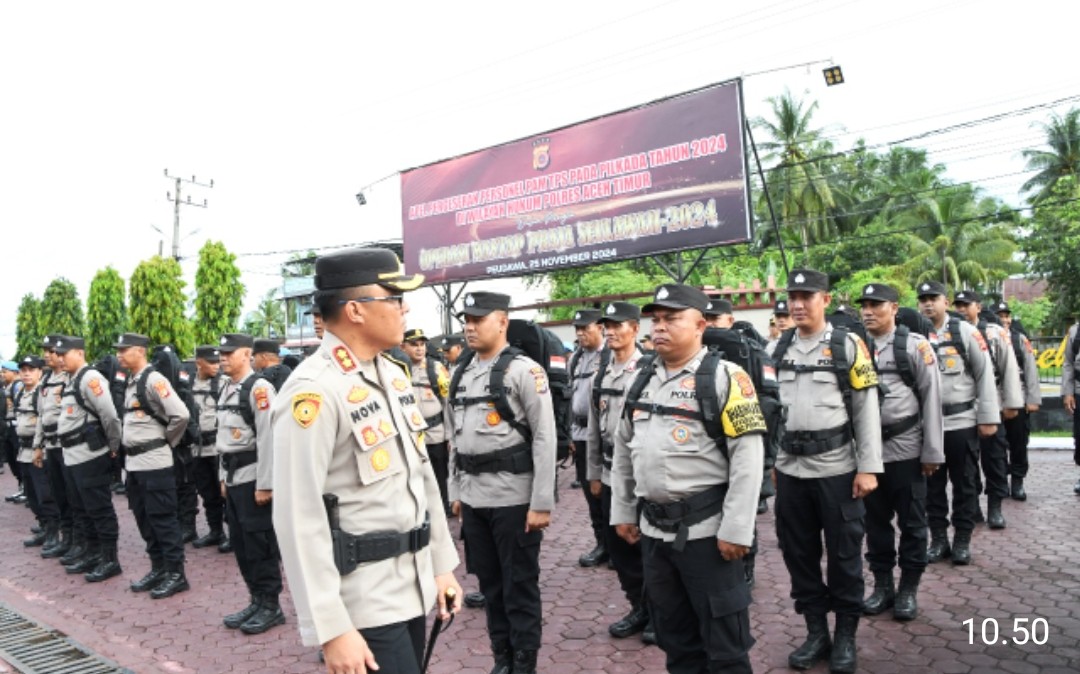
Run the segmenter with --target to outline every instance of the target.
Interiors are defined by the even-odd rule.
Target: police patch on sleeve
[[[766,432],[765,420],[749,376],[743,370],[734,368],[729,372],[730,380],[727,402],[721,414],[721,420],[724,433],[727,437],[736,438],[749,433]]]
[[[861,390],[879,385],[878,380],[877,373],[865,343],[860,338],[857,342],[856,356],[849,373],[850,384],[854,390]]]
[[[266,387],[259,386],[261,387],[256,387],[253,393],[257,409],[261,411],[269,410],[270,406],[269,395]]]
[[[534,379],[536,394],[546,394],[549,390],[549,386],[547,376],[543,368],[539,366],[535,366],[530,369],[530,373]]]
[[[293,416],[295,421],[304,429],[309,428],[315,421],[320,411],[322,400],[322,395],[315,393],[300,393],[293,396],[292,405]]]
[[[449,392],[450,376],[448,370],[441,363],[437,365],[437,384],[440,396],[444,400],[449,397]]]

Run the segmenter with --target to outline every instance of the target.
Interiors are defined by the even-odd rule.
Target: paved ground
[[[974,565],[962,569],[935,564],[924,577],[919,620],[902,625],[885,616],[862,621],[859,636],[860,669],[880,674],[905,671],[942,673],[1001,672],[1054,674],[1080,671],[1080,499],[1071,492],[1079,473],[1067,451],[1035,451],[1028,483],[1029,501],[1006,503],[1007,530],[991,532],[980,526],[973,541]],[[316,651],[300,646],[294,620],[261,636],[248,637],[220,626],[221,616],[240,607],[246,597],[232,558],[213,551],[189,551],[189,573],[194,590],[160,603],[128,591],[128,583],[146,571],[147,562],[124,498],[115,498],[121,516],[123,577],[92,586],[21,546],[31,520],[28,509],[0,503],[0,601],[63,632],[94,651],[140,673],[319,672]],[[579,570],[575,560],[588,547],[582,496],[566,489],[570,474],[560,474],[563,499],[544,545],[541,563],[546,620],[539,669],[550,674],[663,672],[662,652],[635,639],[612,640],[605,630],[626,610],[612,570]],[[756,671],[786,671],[786,655],[803,637],[802,621],[791,609],[788,578],[776,547],[772,513],[759,517],[763,547],[751,616],[757,642],[751,657]],[[485,674],[491,668],[482,612],[466,609],[439,644],[433,673]],[[1047,641],[1043,644],[1004,645],[999,642],[1016,637],[1014,620],[1045,620]],[[995,619],[1000,629],[993,645],[982,644],[981,626]],[[0,476],[0,493],[11,493],[15,481],[7,474]],[[970,643],[965,620],[974,620],[976,643]],[[467,590],[476,588],[474,579],[463,582]],[[1036,636],[1044,637],[1042,621]]]

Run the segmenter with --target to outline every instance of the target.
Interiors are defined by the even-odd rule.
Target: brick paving
[[[886,614],[859,623],[859,670],[881,674],[896,672],[1062,674],[1080,671],[1080,500],[1071,489],[1080,472],[1065,451],[1032,451],[1027,503],[1006,502],[1007,530],[977,529],[973,542],[974,563],[967,567],[933,564],[923,579],[918,620],[899,624]],[[300,645],[288,595],[283,597],[289,623],[253,638],[222,627],[221,616],[242,606],[247,597],[232,558],[212,550],[188,550],[188,572],[194,590],[160,602],[128,591],[128,584],[146,571],[148,563],[124,497],[115,497],[121,520],[121,559],[124,576],[93,586],[21,545],[32,519],[26,508],[0,504],[0,601],[66,634],[88,648],[137,672],[195,673],[320,672],[316,651]],[[560,472],[561,502],[543,547],[541,561],[545,622],[539,671],[563,674],[622,674],[663,671],[662,652],[635,639],[617,640],[608,637],[607,626],[627,610],[612,570],[577,568],[576,559],[588,546],[586,516],[580,492],[568,490],[570,471]],[[804,627],[788,596],[789,581],[776,545],[772,513],[759,517],[762,550],[750,619],[757,643],[750,655],[756,672],[785,671],[787,653],[801,642]],[[466,609],[440,641],[431,669],[434,674],[487,674],[491,665],[482,611]],[[983,620],[997,619],[1000,630],[997,640],[1011,639],[1016,618],[1045,619],[1049,638],[1043,645],[982,644],[980,630]],[[15,482],[7,472],[0,477],[0,493],[10,494]],[[975,620],[975,644],[968,644],[967,619]],[[467,591],[476,587],[474,578],[462,581]],[[12,671],[0,662],[0,672]]]

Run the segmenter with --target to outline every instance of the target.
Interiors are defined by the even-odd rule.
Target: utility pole
[[[184,205],[205,208],[209,205],[205,197],[201,204],[192,201],[190,195],[186,196],[186,201],[181,201],[181,184],[186,183],[192,185],[209,188],[213,188],[215,182],[211,179],[208,183],[197,182],[195,175],[188,179],[171,175],[166,168],[163,175],[175,183],[175,193],[167,193],[167,199],[173,202],[174,208],[174,217],[172,243],[172,257],[179,262],[180,258],[179,250],[180,242],[180,206]]]

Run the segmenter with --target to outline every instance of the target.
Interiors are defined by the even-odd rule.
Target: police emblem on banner
[[[550,153],[550,138],[541,138],[534,141],[533,146],[533,168],[538,171],[545,171],[550,165],[551,160]]]

